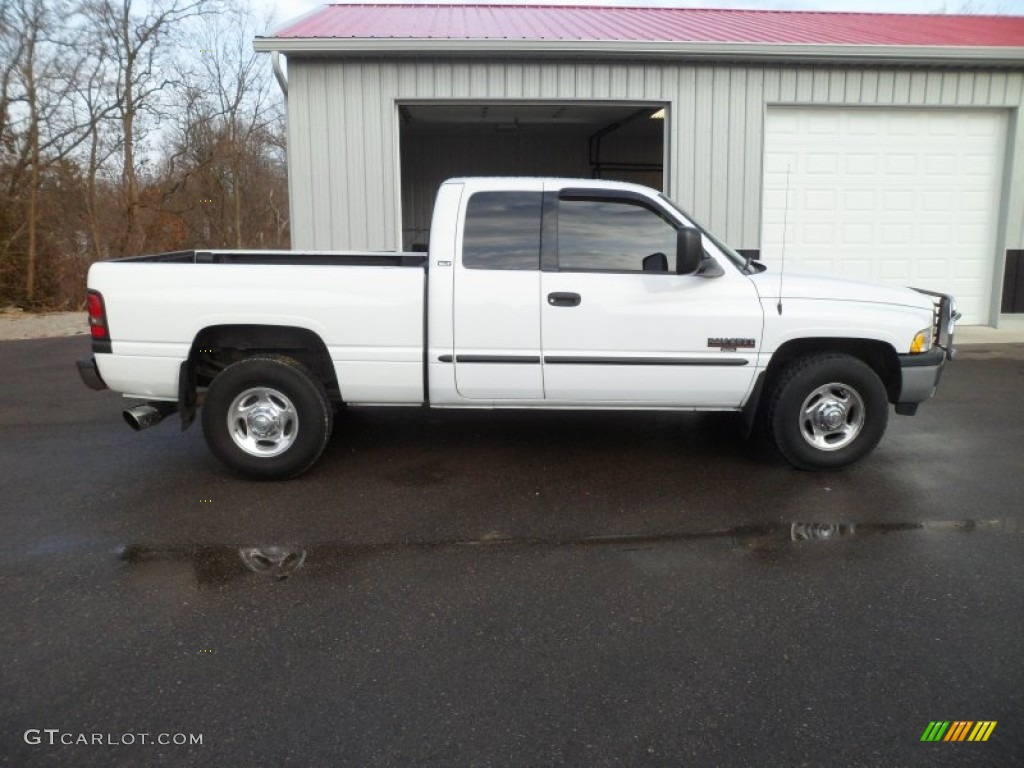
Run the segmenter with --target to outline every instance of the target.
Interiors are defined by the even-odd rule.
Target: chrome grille
[[[932,340],[934,345],[943,349],[949,354],[952,348],[952,341],[951,324],[960,316],[954,309],[954,301],[952,296],[919,288],[914,288],[920,293],[930,296],[933,304],[932,327]]]

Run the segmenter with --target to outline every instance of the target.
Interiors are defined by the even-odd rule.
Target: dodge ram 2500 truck
[[[747,430],[761,422],[784,457],[797,468],[842,468],[872,451],[886,428],[890,402],[898,414],[911,414],[933,394],[951,349],[956,313],[951,296],[926,291],[786,273],[736,254],[660,193],[638,185],[595,180],[462,178],[441,185],[434,208],[428,253],[190,251],[94,263],[88,275],[88,305],[94,355],[77,363],[85,384],[147,401],[124,412],[129,425],[141,430],[178,411],[185,429],[201,407],[202,430],[212,452],[232,469],[264,478],[289,478],[306,471],[321,454],[332,432],[335,405],[426,405],[449,408],[709,410],[739,412]]]

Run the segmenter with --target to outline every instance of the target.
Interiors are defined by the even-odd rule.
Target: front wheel
[[[773,442],[784,458],[797,468],[806,470],[844,467],[862,458],[876,446],[885,431],[888,415],[888,400],[885,388],[875,371],[859,359],[846,354],[826,353],[804,357],[791,362],[780,374],[769,399],[766,416],[767,427]]]
[[[288,479],[302,474],[319,458],[329,439],[333,424],[333,413],[322,383],[297,361],[288,357],[267,355],[248,358],[230,366],[214,379],[209,388],[202,411],[203,432],[209,447],[216,457],[232,469],[251,476],[272,479]]]

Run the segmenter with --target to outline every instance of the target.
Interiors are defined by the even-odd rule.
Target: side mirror
[[[695,228],[682,228],[677,231],[676,266],[675,273],[682,275],[688,275],[696,273],[700,266],[704,253],[701,233]]]

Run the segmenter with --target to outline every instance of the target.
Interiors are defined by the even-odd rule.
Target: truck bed
[[[423,401],[424,310],[426,282],[426,253],[244,251],[193,250],[94,263],[89,273],[89,288],[101,293],[106,304],[110,331],[109,349],[94,349],[101,376],[113,390],[150,399],[177,398],[179,367],[188,357],[200,332],[212,328],[274,326],[307,330],[324,342],[346,402],[415,403]]]

